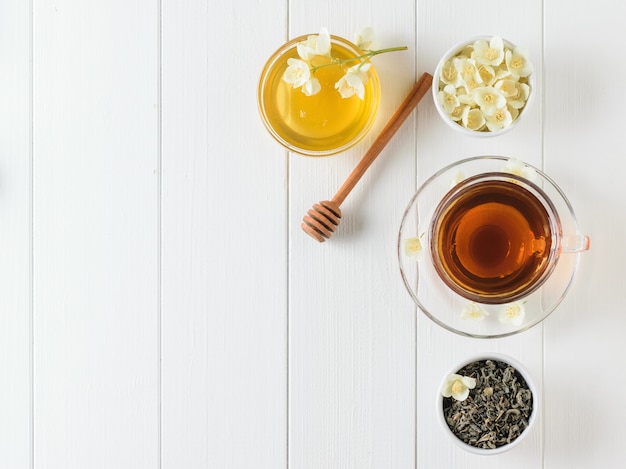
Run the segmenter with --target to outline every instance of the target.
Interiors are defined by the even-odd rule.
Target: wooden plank
[[[545,325],[545,413],[546,443],[545,468],[550,469],[573,467],[612,467],[622,458],[622,429],[626,414],[613,391],[626,387],[626,376],[621,372],[624,353],[623,333],[626,328],[626,317],[623,313],[623,276],[626,254],[620,246],[626,226],[623,175],[625,166],[623,160],[623,122],[624,96],[613,91],[611,78],[626,75],[626,65],[619,57],[620,45],[626,42],[621,10],[615,2],[603,0],[597,2],[545,2],[545,61],[551,66],[545,70],[545,152],[547,169],[567,195],[578,218],[580,229],[591,237],[591,251],[581,254],[578,273],[567,298]],[[580,34],[580,24],[592,34]],[[563,11],[567,11],[567,21],[563,21]]]
[[[503,339],[468,339],[446,331],[421,314],[418,316],[417,357],[417,451],[419,468],[443,467],[486,468],[504,466],[514,468],[541,467],[542,461],[541,419],[528,439],[512,451],[493,458],[477,457],[455,447],[439,426],[434,407],[441,381],[450,368],[460,361],[479,352],[495,351],[509,355],[526,366],[541,391],[542,387],[543,333],[541,325],[516,336]],[[441,57],[449,48],[461,41],[480,35],[498,35],[528,49],[535,66],[538,97],[542,92],[542,2],[538,0],[521,3],[506,0],[497,4],[456,3],[417,1],[418,56],[420,69],[434,71]],[[435,110],[432,100],[418,110],[417,149],[418,185],[446,165],[467,157],[482,155],[500,155],[518,158],[541,168],[543,163],[541,118],[542,106],[540,97],[516,128],[504,135],[486,139],[467,137],[456,133],[443,122]]]
[[[322,26],[327,26],[331,33],[351,39],[360,28],[371,26],[377,31],[380,47],[408,46],[411,50],[376,57],[373,61],[381,79],[382,95],[378,118],[369,135],[352,150],[324,159],[309,158],[293,154],[290,158],[290,320],[289,431],[290,467],[375,468],[384,467],[415,468],[415,315],[408,297],[402,288],[395,258],[395,242],[406,195],[413,186],[415,140],[414,136],[415,112],[406,122],[342,205],[343,218],[337,231],[329,241],[319,244],[301,231],[300,220],[313,203],[332,197],[413,85],[418,75],[415,64],[415,19],[413,1],[399,1],[390,9],[385,3],[371,4],[367,8],[333,2],[319,4],[293,3],[290,8],[290,37],[317,33]]]
[[[132,4],[125,1],[91,2],[68,0],[53,3],[35,0],[33,37],[34,149],[34,460],[36,467],[93,468],[117,467],[156,468],[159,463],[159,38],[159,14],[157,2]]]
[[[0,284],[2,288],[0,296],[0,394],[0,467],[24,469],[32,466],[32,347],[31,324],[32,320],[31,301],[31,163],[31,68],[30,64],[31,10],[29,2],[14,0],[3,2],[0,18],[0,54],[3,58],[4,69],[0,77],[0,126],[3,130],[0,142],[0,250]]]
[[[230,3],[163,1],[163,90],[162,339],[163,362],[162,445],[163,468],[249,467],[274,469],[287,466],[287,322],[286,155],[264,130],[256,108],[256,86],[264,61],[286,38],[286,15],[284,2],[235,4]]]

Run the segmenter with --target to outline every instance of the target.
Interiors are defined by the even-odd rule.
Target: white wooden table
[[[626,231],[624,183],[625,44],[622,4],[616,0],[482,1],[427,0],[382,2],[281,0],[221,2],[210,0],[1,0],[0,5],[0,335],[0,468],[133,468],[358,468],[618,468],[623,460],[625,330],[623,235]],[[466,339],[441,329],[415,308],[400,279],[394,248],[402,212],[420,183],[443,166],[461,158],[485,154],[514,156],[544,169],[568,194],[582,228],[592,239],[591,251],[583,255],[572,292],[545,322],[522,334],[499,340]],[[375,28],[382,46],[408,45],[409,51],[374,58],[382,83],[381,109],[372,132],[353,149],[334,157],[315,159],[286,153],[266,132],[257,113],[256,84],[264,60],[288,38],[318,31],[321,25],[346,38],[367,24]],[[497,34],[528,47],[536,67],[538,97],[526,119],[510,133],[493,139],[471,139],[452,132],[436,114],[431,96],[426,97],[343,205],[344,218],[334,239],[320,245],[302,233],[299,220],[313,203],[332,196],[422,71],[432,72],[440,56],[455,42],[479,34]],[[530,438],[508,453],[487,459],[457,449],[437,425],[433,403],[442,374],[459,359],[483,351],[499,351],[520,360],[539,385],[543,409]]]

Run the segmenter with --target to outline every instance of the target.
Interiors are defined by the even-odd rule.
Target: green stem
[[[390,52],[407,50],[409,48],[406,46],[401,46],[399,47],[395,47],[382,49],[373,51],[369,51],[364,54],[352,58],[342,59],[332,59],[332,61],[328,63],[312,67],[311,70],[311,74],[315,73],[318,69],[334,65],[340,65],[346,63],[357,61],[362,61],[362,63],[367,63],[373,57],[377,55]]]

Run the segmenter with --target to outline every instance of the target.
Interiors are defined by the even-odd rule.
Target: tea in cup
[[[523,177],[505,173],[484,173],[464,180],[445,195],[435,211],[431,224],[430,247],[435,269],[445,284],[460,295],[472,301],[489,304],[508,303],[527,296],[541,286],[552,271],[562,250],[586,250],[589,244],[588,237],[580,235],[577,239],[564,242],[558,213],[550,200],[539,187]]]
[[[573,210],[565,195],[555,182],[540,170],[518,160],[497,156],[480,156],[461,160],[442,169],[426,180],[411,199],[402,218],[397,244],[401,275],[408,292],[421,310],[431,319],[448,330],[471,337],[503,337],[523,331],[539,323],[560,304],[570,287],[579,264],[579,255],[589,248],[589,237],[579,232]]]

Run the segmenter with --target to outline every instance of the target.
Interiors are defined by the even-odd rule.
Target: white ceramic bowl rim
[[[536,420],[540,410],[540,401],[535,384],[529,373],[521,363],[510,356],[494,352],[487,352],[472,356],[458,363],[445,374],[437,391],[436,406],[436,413],[442,429],[451,439],[457,446],[471,453],[482,455],[493,455],[500,454],[511,449],[519,444],[530,432]],[[491,360],[503,362],[512,366],[523,378],[532,394],[533,401],[533,405],[527,428],[523,430],[517,438],[510,443],[493,449],[485,449],[472,446],[464,442],[455,435],[449,427],[443,415],[443,396],[439,393],[447,376],[457,372],[465,366],[471,363],[483,360]]]
[[[515,127],[527,112],[534,99],[535,91],[535,86],[534,71],[528,76],[528,83],[530,87],[530,93],[528,99],[518,117],[507,127],[495,132],[487,131],[475,131],[462,126],[451,119],[441,107],[437,100],[437,95],[439,91],[439,77],[443,66],[451,57],[455,55],[465,47],[480,39],[489,40],[495,35],[479,35],[458,42],[451,47],[441,58],[435,70],[433,77],[434,77],[431,88],[436,110],[449,127],[471,137],[488,138],[503,134]],[[502,37],[502,40],[507,48],[514,49],[517,45]]]

